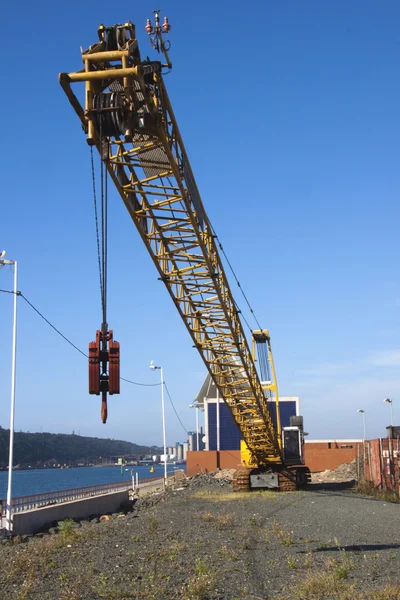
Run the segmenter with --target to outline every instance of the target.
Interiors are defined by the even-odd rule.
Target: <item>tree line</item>
[[[98,463],[104,461],[108,458],[121,456],[129,454],[156,454],[160,452],[160,448],[140,445],[127,441],[80,436],[74,433],[70,434],[15,432],[14,437],[14,465],[26,465],[34,467],[39,464],[54,461],[61,464],[74,464],[81,460],[87,463]],[[0,427],[0,467],[4,468],[8,465],[9,445],[9,430]]]

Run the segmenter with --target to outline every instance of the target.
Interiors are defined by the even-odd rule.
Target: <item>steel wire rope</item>
[[[262,330],[262,328],[254,311],[242,287],[238,278],[228,257],[218,236],[210,220],[209,219],[210,226],[214,236],[218,243],[219,248],[223,254],[228,265],[243,296],[246,302],[248,307],[256,322],[259,329]]]
[[[173,402],[167,386],[165,381],[163,381],[163,384],[174,411],[177,418],[180,423],[186,434],[188,434],[188,430],[183,424],[180,418]]]
[[[94,161],[93,154],[93,146],[90,146],[91,160],[92,180],[94,203],[95,222],[96,232],[97,250],[98,260],[98,264],[100,284],[100,297],[102,302],[103,290],[102,276],[101,257],[100,250],[99,227],[98,221],[97,198],[96,190],[95,173]]]
[[[87,359],[88,355],[86,354],[70,340],[48,320],[19,290],[17,293],[17,295],[24,299],[27,304],[53,329],[59,335],[69,344]],[[160,386],[162,383],[156,383],[148,384],[137,382],[121,377],[120,379],[131,384],[141,386],[149,387]],[[14,294],[14,291],[0,289],[0,292]]]
[[[102,236],[101,245],[102,267],[102,320],[103,326],[106,322],[106,292],[107,284],[106,279],[107,273],[105,260],[106,254],[105,250],[107,233],[106,212],[106,203],[104,177],[104,165],[103,156],[104,148],[102,132],[102,112],[100,112],[100,121],[99,125],[100,141],[100,177],[101,199],[101,216]]]

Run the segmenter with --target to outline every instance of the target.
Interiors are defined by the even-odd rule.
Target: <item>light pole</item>
[[[365,415],[365,410],[363,409],[358,409],[357,412],[362,414],[363,422],[363,442],[365,442],[366,438],[366,432]]]
[[[14,265],[14,299],[13,322],[12,362],[11,396],[10,423],[9,457],[8,476],[8,482],[6,506],[6,529],[10,535],[12,528],[12,476],[13,458],[14,436],[15,397],[16,377],[16,353],[17,331],[17,298],[18,294],[17,289],[18,263],[15,261],[5,259],[6,252],[3,250],[0,254],[0,268],[1,268],[7,265]]]
[[[166,436],[165,415],[164,392],[163,367],[158,366],[154,365],[152,360],[150,365],[150,369],[155,370],[159,369],[161,378],[161,392],[162,412],[163,438],[164,460],[164,490],[167,485],[167,463]]]
[[[390,404],[391,416],[391,425],[393,428],[393,404],[392,399],[388,398],[386,398],[385,397],[384,402]]]

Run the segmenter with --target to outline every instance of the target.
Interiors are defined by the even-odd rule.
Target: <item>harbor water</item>
[[[12,497],[16,497],[75,488],[107,483],[131,480],[131,472],[138,473],[139,481],[143,478],[153,477],[157,476],[162,477],[164,472],[163,464],[154,466],[154,472],[150,472],[150,466],[146,465],[121,467],[117,466],[98,467],[56,468],[33,470],[14,470],[12,481]],[[0,471],[0,499],[6,498],[7,490],[8,471]],[[168,472],[173,472],[175,468],[185,468],[185,465],[172,465],[167,465]]]

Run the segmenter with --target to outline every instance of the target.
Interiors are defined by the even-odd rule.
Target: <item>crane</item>
[[[81,122],[89,146],[98,150],[102,165],[121,197],[156,267],[160,279],[165,285],[193,341],[242,435],[242,466],[234,476],[234,489],[247,489],[251,487],[278,487],[282,489],[293,489],[305,482],[307,469],[302,463],[302,428],[296,425],[288,429],[282,443],[279,420],[275,426],[267,404],[267,395],[276,389],[275,378],[263,386],[256,369],[254,352],[250,349],[219,253],[215,233],[205,210],[163,79],[163,72],[172,68],[168,35],[170,25],[166,16],[161,26],[159,11],[155,11],[154,27],[149,18],[145,27],[153,47],[163,60],[142,59],[134,24],[129,22],[108,27],[101,24],[98,30],[98,40],[82,53],[83,68],[77,71],[60,73],[59,81]],[[102,394],[102,417],[105,422],[107,393],[119,393],[119,344],[114,341],[103,310],[103,324],[89,348],[89,393]],[[261,330],[253,333],[253,345],[266,347],[273,365],[269,333]],[[84,83],[83,103],[79,101],[72,88],[75,83]]]

